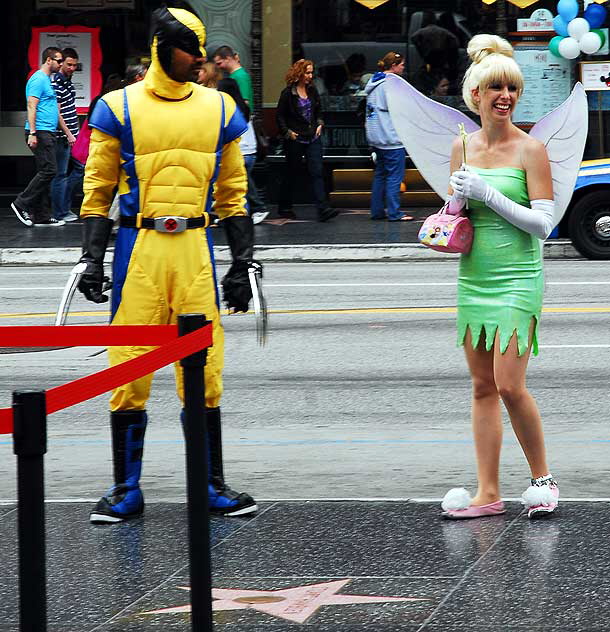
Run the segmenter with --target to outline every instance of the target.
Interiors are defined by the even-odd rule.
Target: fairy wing
[[[444,200],[448,197],[447,190],[450,173],[450,161],[452,142],[458,134],[458,124],[463,123],[466,131],[470,133],[479,129],[478,125],[462,112],[439,103],[425,96],[403,79],[389,72],[386,76],[386,94],[390,116],[396,132],[416,167],[436,193]]]
[[[582,159],[588,131],[588,106],[586,93],[582,85],[579,81],[574,87],[570,95],[563,103],[540,119],[530,131],[530,135],[541,141],[546,147],[551,167],[557,222],[563,216],[572,196],[575,184]]]

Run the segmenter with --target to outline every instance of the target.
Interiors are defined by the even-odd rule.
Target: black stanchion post
[[[44,457],[47,447],[46,416],[46,397],[44,391],[15,391],[13,395],[13,413],[14,427],[13,434],[14,452],[17,458],[18,533],[19,555],[20,632],[47,632],[46,563],[44,495]]]
[[[208,446],[205,404],[204,370],[207,356],[207,348],[180,360],[184,375],[184,415],[183,426],[185,438],[187,490],[187,504],[190,562],[191,613],[192,630],[195,632],[211,632],[213,628],[211,590],[212,592],[208,486]],[[208,324],[204,315],[198,314],[183,314],[178,317],[179,335],[185,335]]]

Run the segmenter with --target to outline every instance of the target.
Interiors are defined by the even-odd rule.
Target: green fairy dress
[[[457,320],[458,332],[458,345],[463,345],[467,329],[471,331],[473,347],[477,347],[483,335],[487,351],[492,347],[497,332],[499,336],[501,354],[505,351],[515,331],[518,342],[518,354],[523,355],[527,351],[530,326],[534,317],[535,321],[532,343],[534,356],[538,353],[537,331],[541,312],[544,282],[542,260],[542,241],[514,226],[479,201],[469,200],[470,218],[474,228],[474,238],[470,253],[461,255],[458,282]],[[501,168],[485,169],[468,167],[478,174],[489,184],[520,205],[529,206],[525,171],[517,168]]]

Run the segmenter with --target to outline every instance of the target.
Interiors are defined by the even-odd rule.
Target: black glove
[[[78,288],[84,295],[87,300],[97,303],[103,303],[108,301],[108,297],[102,293],[105,285],[108,281],[108,277],[104,276],[103,262],[114,221],[108,218],[99,216],[86,216],[83,221],[83,253],[79,261],[86,263],[87,267],[80,280]]]
[[[221,224],[225,229],[232,256],[233,262],[229,270],[222,280],[223,299],[229,309],[235,312],[248,312],[248,304],[252,297],[252,292],[248,275],[248,269],[252,261],[254,234],[252,219],[248,216],[232,216],[222,220]]]

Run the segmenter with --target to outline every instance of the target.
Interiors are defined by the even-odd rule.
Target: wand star
[[[349,579],[334,581],[269,591],[251,590],[217,589],[212,590],[213,601],[212,606],[213,611],[251,609],[280,618],[298,623],[303,623],[321,607],[328,605],[340,605],[364,603],[412,602],[429,601],[429,599],[406,597],[392,597],[353,595],[337,595],[338,591],[352,580]],[[163,614],[186,613],[191,611],[191,605],[180,606],[180,607],[167,608],[141,613],[144,614]],[[185,590],[190,590],[186,587],[179,587]]]

